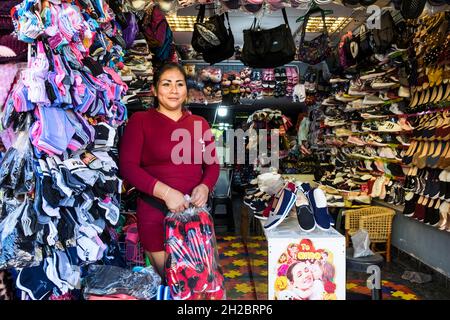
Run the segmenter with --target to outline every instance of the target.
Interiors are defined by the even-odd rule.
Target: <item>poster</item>
[[[278,241],[269,241],[269,299],[280,300],[341,300],[345,299],[345,244],[342,238],[327,238],[275,239]]]

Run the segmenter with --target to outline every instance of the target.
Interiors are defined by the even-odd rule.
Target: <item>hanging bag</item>
[[[330,52],[329,37],[327,28],[325,20],[325,12],[321,11],[322,18],[324,26],[324,30],[322,34],[310,41],[305,41],[306,27],[311,14],[307,14],[305,18],[303,23],[302,30],[301,39],[299,47],[299,56],[298,60],[308,64],[314,65],[319,63],[325,60],[329,56]]]
[[[234,37],[232,33],[231,28],[229,21],[228,13],[226,12],[219,17],[223,18],[226,17],[228,25],[228,29],[225,29],[226,35],[224,36],[225,40],[224,39],[221,45],[213,49],[208,50],[203,53],[203,59],[212,65],[212,64],[228,59],[233,56],[235,51],[234,42]]]
[[[204,60],[209,63],[212,64],[225,60],[233,56],[234,52],[234,39],[229,22],[228,13],[225,13],[221,15],[214,15],[209,18],[207,22],[204,22],[205,9],[206,5],[201,5],[197,18],[197,21],[194,25],[194,30],[191,44],[195,51],[202,53]],[[227,29],[225,25],[225,17],[227,19],[228,27]]]
[[[226,30],[224,23],[223,17],[216,15],[210,17],[206,22],[204,21],[205,15],[206,5],[200,5],[199,11],[194,28],[191,44],[196,51],[202,53],[208,50],[216,48],[220,46],[222,42],[225,38]]]
[[[270,29],[261,29],[256,27],[256,18],[255,18],[251,28],[243,31],[244,43],[242,51],[241,61],[248,66],[256,68],[272,68],[284,65],[292,61],[295,56],[295,44],[288,21],[285,9],[283,7],[282,11],[285,23]]]

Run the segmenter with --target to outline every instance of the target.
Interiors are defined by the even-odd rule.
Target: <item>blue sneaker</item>
[[[268,218],[264,226],[264,230],[270,230],[276,227],[286,218],[288,214],[291,210],[295,203],[296,199],[296,194],[288,189],[283,189],[279,197],[276,197]]]
[[[324,192],[320,189],[316,188],[317,189],[313,189],[306,193],[306,195],[313,209],[314,217],[318,228],[325,231],[329,230],[331,225],[330,221],[331,217],[328,212],[326,196]]]

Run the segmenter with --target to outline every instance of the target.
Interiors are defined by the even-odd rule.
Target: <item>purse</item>
[[[298,52],[298,60],[308,64],[313,65],[317,64],[325,60],[329,56],[330,52],[329,38],[325,20],[325,13],[322,11],[321,13],[324,26],[324,32],[320,35],[314,39],[310,41],[305,41],[306,27],[311,14],[307,14],[303,22],[301,39]]]
[[[224,19],[223,15],[214,15],[209,17],[208,21],[204,22],[205,11],[206,9],[206,5],[201,5],[200,8],[194,28],[193,35],[191,40],[191,44],[195,51],[202,53],[208,50],[215,49],[225,42],[227,39],[228,32],[224,24]]]
[[[285,23],[270,29],[262,29],[256,28],[256,17],[251,27],[251,28],[243,31],[244,44],[242,50],[241,61],[247,66],[257,68],[272,68],[282,66],[294,60],[296,50],[294,41],[288,21],[285,9],[283,7],[282,11]]]
[[[223,34],[223,39],[221,44],[217,47],[210,49],[206,50],[203,54],[203,60],[211,64],[211,65],[218,62],[228,59],[233,56],[235,52],[234,41],[234,37],[232,33],[231,28],[229,21],[228,13],[226,12],[219,17],[222,19],[222,24],[225,17],[227,19],[228,27]]]

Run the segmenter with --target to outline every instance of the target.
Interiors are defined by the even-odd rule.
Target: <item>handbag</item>
[[[191,44],[195,51],[202,53],[208,50],[215,49],[223,44],[227,39],[228,33],[226,28],[224,24],[224,15],[214,15],[209,17],[208,21],[204,22],[205,11],[206,5],[201,5],[200,8],[194,28],[193,35],[191,40]]]
[[[223,20],[226,16],[228,27],[223,34],[223,39],[221,44],[215,48],[209,49],[203,52],[203,60],[211,64],[211,65],[218,62],[225,60],[233,56],[235,52],[234,41],[234,37],[232,33],[231,28],[229,21],[228,13],[226,12],[219,17]]]
[[[298,60],[308,64],[314,65],[319,63],[323,61],[327,58],[330,53],[330,49],[328,32],[325,20],[325,12],[321,11],[322,18],[324,26],[324,30],[322,34],[310,41],[305,41],[306,27],[311,14],[307,14],[303,22],[301,39],[298,52]]]
[[[244,43],[242,51],[241,60],[246,66],[257,68],[272,68],[282,66],[294,60],[296,50],[294,41],[288,21],[285,9],[283,7],[282,11],[285,23],[270,29],[262,29],[256,28],[256,17],[251,27],[251,28],[243,31]]]

